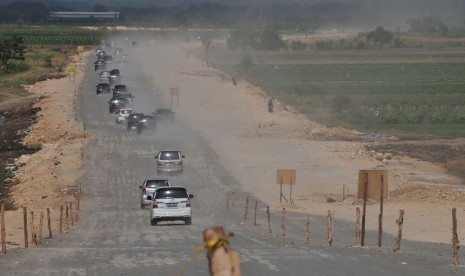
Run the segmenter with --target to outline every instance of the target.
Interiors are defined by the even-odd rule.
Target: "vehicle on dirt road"
[[[170,121],[168,122],[173,122],[174,120],[175,112],[174,112],[169,108],[159,108],[161,109],[157,109],[153,114],[159,122]]]
[[[96,94],[106,94],[110,93],[110,85],[107,83],[99,83],[96,87]]]
[[[124,109],[120,109],[116,114],[117,114],[116,121],[116,123],[119,124],[127,122],[128,116],[131,114],[135,113],[133,109],[129,108],[122,108]]]
[[[184,155],[182,155],[180,151],[172,150],[164,150],[159,152],[157,156],[155,156],[156,161],[157,171],[158,174],[167,173],[182,173],[183,171],[183,161]]]
[[[143,185],[138,187],[141,189],[141,192],[140,202],[142,210],[145,206],[152,204],[153,196],[156,190],[161,187],[170,187],[169,180],[165,178],[149,178],[144,180]]]
[[[112,90],[114,98],[115,97],[117,97],[122,94],[127,94],[131,95],[131,99],[132,98],[132,94],[131,94],[129,89],[125,86],[127,85],[120,84],[116,84]]]
[[[153,197],[152,204],[150,211],[150,221],[152,226],[156,225],[161,221],[175,221],[179,220],[184,221],[186,225],[192,225],[192,215],[191,204],[190,200],[194,197],[192,194],[188,194],[187,190],[183,187],[174,187],[161,187],[157,189]]]
[[[155,132],[156,130],[157,125],[156,124],[156,120],[154,116],[149,115],[145,115],[138,121],[137,126],[137,133],[140,134],[143,132],[147,131],[150,132]]]
[[[115,113],[119,111],[121,109],[126,108],[129,104],[129,100],[126,98],[116,97],[114,97],[110,99],[109,104],[109,113]]]
[[[113,69],[110,71],[109,82],[111,84],[116,84],[120,82],[121,80],[120,72],[119,69]]]
[[[127,119],[127,130],[128,132],[134,129],[137,129],[138,121],[145,115],[141,113],[133,113],[129,115]]]
[[[99,78],[100,82],[108,82],[109,80],[110,75],[110,71],[104,70],[105,71],[101,71],[99,74]]]
[[[106,68],[106,64],[104,60],[98,60],[94,62],[94,69],[95,71],[100,70],[105,70]]]

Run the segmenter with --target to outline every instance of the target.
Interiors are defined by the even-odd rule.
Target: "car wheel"
[[[185,224],[187,225],[191,225],[192,223],[192,217],[187,218],[185,220]]]
[[[152,219],[151,222],[151,226],[156,226],[158,222],[157,219]]]

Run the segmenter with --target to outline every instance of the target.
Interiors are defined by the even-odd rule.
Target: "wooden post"
[[[38,239],[37,238],[38,245],[41,245],[42,243],[42,234],[43,224],[44,214],[42,211],[40,214],[39,224]]]
[[[76,222],[79,218],[80,202],[80,198],[79,193],[76,197],[76,202],[77,200],[76,205]]]
[[[235,204],[235,192],[232,192],[232,207],[234,210]]]
[[[60,211],[59,226],[59,233],[63,233],[63,205],[60,206]]]
[[[330,210],[328,210],[327,220],[328,234],[328,240],[329,246],[332,246],[333,240],[333,222],[332,211]]]
[[[399,213],[399,218],[396,222],[398,226],[398,234],[396,238],[396,242],[395,247],[393,250],[395,252],[399,252],[400,250],[401,241],[402,235],[402,228],[404,217],[404,210],[400,210]]]
[[[281,227],[282,231],[282,236],[284,237],[286,233],[285,217],[285,208],[283,208],[282,211],[282,223]]]
[[[73,204],[71,201],[69,204],[70,212],[71,226],[74,226],[74,222],[73,211]]]
[[[310,238],[310,215],[307,215],[306,226],[306,231],[305,240],[304,244],[307,245],[309,244]]]
[[[229,191],[227,194],[227,210],[229,210],[229,205],[230,197],[231,195]]]
[[[365,245],[365,230],[366,212],[366,206],[368,194],[367,192],[368,188],[368,173],[366,173],[365,176],[366,177],[364,185],[364,189],[363,206],[362,222],[361,233],[361,246],[364,247]]]
[[[1,240],[2,254],[6,254],[6,235],[5,224],[5,220],[4,216],[5,208],[4,203],[2,203],[0,213],[0,222],[1,226],[0,230],[1,234]]]
[[[47,217],[48,233],[49,231],[48,238],[51,239],[52,237],[52,232],[51,223],[50,208],[47,208]]]
[[[382,174],[381,177],[381,182],[380,201],[380,211],[378,220],[378,247],[380,247],[382,246],[383,228],[383,213],[384,195],[384,179]]]
[[[246,200],[246,204],[244,214],[244,223],[246,222],[248,214],[248,213],[249,197],[247,196]]]
[[[343,184],[343,190],[342,197],[342,201],[346,200],[345,199],[345,184]]]
[[[28,248],[29,246],[28,237],[27,220],[27,211],[26,207],[23,207],[23,222],[24,236],[25,248]]]
[[[267,206],[267,216],[268,226],[268,230],[271,235],[272,232],[271,225],[270,212],[270,208],[271,207]]]
[[[31,242],[34,247],[37,247],[37,240],[35,228],[34,221],[34,213],[32,210],[30,213],[31,219],[30,217],[30,222],[31,238]]]
[[[457,231],[457,223],[456,212],[456,208],[453,208],[452,211],[452,220],[453,224],[452,231],[452,236],[453,256],[453,264],[456,265],[460,265],[459,250],[460,244],[459,246],[459,241]]]
[[[360,212],[360,208],[358,206],[356,209],[356,239],[355,246],[359,247],[360,245],[361,247],[361,237],[360,220],[360,216],[361,216]]]
[[[69,209],[68,204],[66,204],[65,209],[65,215],[66,229],[66,233],[70,232],[69,231]]]
[[[256,222],[257,216],[257,207],[258,203],[256,199],[255,201],[254,216],[254,226],[258,225],[257,224]]]

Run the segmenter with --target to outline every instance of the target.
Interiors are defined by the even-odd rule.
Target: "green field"
[[[377,131],[393,133],[411,133],[426,135],[461,137],[465,136],[465,49],[453,49],[428,51],[423,49],[395,50],[347,51],[313,51],[309,50],[294,52],[247,52],[223,50],[212,50],[206,58],[219,67],[262,88],[271,96],[286,104],[291,105],[314,120],[333,126],[348,126],[364,131]],[[246,72],[238,73],[237,65],[246,53],[253,57],[254,65]],[[347,72],[351,77],[347,81]]]

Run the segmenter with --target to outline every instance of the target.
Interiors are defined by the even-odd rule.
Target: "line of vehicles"
[[[157,127],[157,122],[164,122],[173,123],[175,114],[170,108],[161,108],[157,109],[150,115],[143,114],[135,111],[133,102],[135,98],[128,87],[122,83],[122,78],[119,69],[107,70],[107,65],[112,64],[113,56],[120,57],[118,65],[127,64],[127,56],[123,54],[123,49],[116,46],[117,42],[111,42],[103,48],[96,48],[97,61],[94,63],[95,67],[95,71],[100,70],[98,77],[99,81],[96,87],[96,95],[111,94],[112,98],[108,101],[110,114],[116,114],[116,125],[126,124],[126,129],[128,132],[136,130],[138,134],[145,132],[155,132]],[[162,221],[176,221],[181,220],[188,225],[192,224],[192,218],[191,199],[194,197],[184,187],[171,185],[170,180],[165,177],[153,177],[145,179],[139,189],[141,190],[140,199],[140,205],[143,210],[148,206],[150,207],[150,222],[152,226],[157,224]],[[183,174],[183,160],[185,157],[179,150],[160,150],[155,157],[157,173],[158,176],[164,175]]]

